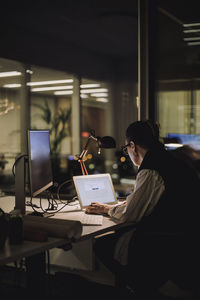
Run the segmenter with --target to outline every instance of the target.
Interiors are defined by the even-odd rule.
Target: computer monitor
[[[28,156],[29,168],[30,188],[30,192],[32,197],[34,197],[46,190],[53,185],[53,181],[52,170],[50,155],[50,145],[49,130],[28,130]]]
[[[180,143],[184,145],[188,145],[192,147],[197,150],[199,150],[200,148],[200,135],[198,134],[187,134],[173,133],[169,133],[167,136],[167,138],[174,138],[178,139]]]

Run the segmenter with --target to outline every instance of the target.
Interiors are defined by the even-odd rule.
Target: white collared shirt
[[[127,222],[136,223],[140,221],[142,217],[151,214],[154,207],[156,205],[165,189],[164,182],[162,178],[157,171],[148,169],[143,169],[137,175],[135,184],[133,192],[127,196],[126,201],[120,204],[114,205],[110,208],[108,214],[113,218],[117,220],[121,223]],[[136,229],[133,229],[124,233],[119,239],[116,246],[114,257],[116,259],[123,265],[127,264],[128,252],[128,245],[133,232]]]

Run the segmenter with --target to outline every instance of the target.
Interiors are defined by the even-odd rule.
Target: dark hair
[[[145,148],[150,149],[162,145],[159,141],[159,126],[155,123],[154,123],[149,120],[145,120],[147,121],[138,121],[131,123],[128,127],[126,131],[126,138],[128,142],[133,141],[135,144]]]

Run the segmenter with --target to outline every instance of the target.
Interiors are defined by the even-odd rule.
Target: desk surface
[[[6,242],[5,248],[0,250],[0,264],[6,264],[14,261],[23,257],[30,256],[50,249],[65,245],[70,240],[59,238],[49,238],[47,242],[40,242],[24,241],[22,245],[10,245]],[[84,240],[116,229],[123,225],[118,224],[112,220],[108,217],[103,217],[103,225],[84,225],[82,229],[82,233],[80,237],[77,241]],[[6,197],[0,197],[0,207],[7,213],[14,209],[14,196],[8,196]],[[81,213],[78,211],[76,212],[64,212],[55,214],[53,218],[57,218],[67,220],[71,220],[73,219],[72,215]]]
[[[123,225],[119,224],[111,219],[110,217],[104,216],[103,219],[103,224],[101,225],[83,225],[82,229],[82,233],[79,239],[80,240],[86,239],[97,235],[102,234],[106,232],[111,231]],[[78,212],[69,212],[57,213],[53,218],[68,220],[72,220],[74,219],[78,220],[78,215],[82,212],[76,211]]]
[[[103,225],[83,225],[83,231],[82,229],[81,239],[83,239],[97,235],[101,234],[110,230],[116,229],[117,227],[122,226],[113,220],[109,217],[105,216],[104,218],[103,216]],[[57,213],[52,217],[50,218],[55,218],[67,220],[78,220],[79,211],[68,211],[68,210],[67,206],[66,208]],[[7,213],[13,210],[15,204],[15,200],[14,196],[7,196],[5,197],[1,197],[0,200],[0,207]],[[27,210],[31,210],[31,208],[27,206]],[[36,198],[36,202],[39,201]],[[71,209],[69,205],[69,210]]]

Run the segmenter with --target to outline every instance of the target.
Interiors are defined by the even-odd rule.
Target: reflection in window
[[[80,92],[81,98],[81,123],[82,149],[84,146],[92,130],[94,130],[96,136],[101,136],[109,135],[115,138],[117,144],[115,149],[102,149],[100,155],[98,155],[98,149],[96,145],[92,144],[89,149],[86,164],[89,174],[109,172],[110,173],[118,195],[123,196],[130,191],[130,186],[133,187],[133,181],[136,171],[132,163],[128,157],[124,157],[120,147],[124,142],[124,136],[125,130],[128,124],[133,121],[137,113],[136,107],[134,108],[134,93],[135,87],[134,82],[119,82],[115,83],[107,81],[105,82],[96,81],[83,78],[81,84],[81,88]],[[119,144],[120,137],[123,141]]]
[[[0,189],[5,192],[10,191],[14,189],[14,178],[11,170],[16,157],[21,151],[20,146],[20,104],[22,86],[21,77],[22,79],[23,68],[21,64],[17,62],[5,59],[0,58],[0,126],[1,130],[0,149]]]
[[[162,138],[169,137],[183,136],[186,138],[181,139],[181,143],[185,144],[189,143],[189,138],[192,139],[191,143],[196,147],[200,148],[199,136],[200,132],[200,124],[199,120],[200,114],[200,100],[199,79],[189,80],[181,81],[177,82],[171,81],[166,84],[160,83],[157,93],[156,105],[157,109],[157,119],[160,125],[160,134]]]
[[[77,84],[78,80],[65,72],[34,66],[25,67],[23,64],[5,59],[0,59],[0,124],[2,129],[0,144],[0,174],[1,178],[0,187],[3,191],[14,192],[15,188],[12,167],[17,155],[23,153],[26,148],[25,137],[27,134],[26,129],[50,129],[51,154],[53,173],[53,180],[59,184],[69,179],[74,175],[81,175],[81,169],[78,161],[74,159],[74,155],[79,155],[86,143],[91,131],[94,131],[95,135],[102,137],[107,135],[116,138],[116,131],[120,128],[117,137],[123,136],[123,132],[122,127],[126,127],[127,122],[133,119],[134,112],[132,108],[132,97],[127,97],[126,88],[119,89],[113,88],[113,83],[96,81],[89,79],[81,79],[80,88]],[[102,149],[100,156],[98,153],[98,148],[95,143],[91,143],[86,159],[86,166],[89,174],[109,172],[111,175],[114,183],[120,183],[121,178],[135,176],[132,172],[133,168],[125,157],[116,149]],[[69,195],[69,189],[66,185],[60,194]],[[115,105],[110,97],[115,89]],[[116,129],[116,124],[114,116],[117,110],[118,129]],[[77,151],[79,143],[81,145],[79,154]],[[81,108],[79,112],[79,99]],[[130,90],[134,89],[131,84]],[[81,130],[79,131],[79,121]],[[72,121],[72,112],[73,114],[73,124]]]
[[[71,171],[69,167],[69,156],[71,160],[72,149],[71,140],[71,106],[73,91],[73,78],[68,73],[32,66],[31,69],[32,73],[31,80],[28,84],[30,86],[31,98],[31,129],[49,129],[50,133],[50,138],[54,179],[60,183],[67,179]]]
[[[157,28],[156,58],[156,96],[156,119],[160,124],[160,132],[162,137],[165,137],[169,134],[179,134],[196,135],[200,133],[199,116],[199,94],[198,94],[200,83],[198,67],[199,63],[198,51],[199,51],[198,35],[199,31],[199,25],[198,18],[196,14],[197,10],[196,1],[185,1],[185,5],[181,9],[177,3],[163,0],[157,0],[158,9]]]
[[[82,107],[81,114],[81,137],[82,147],[84,147],[90,134],[94,132],[95,136],[99,136],[102,137],[108,135],[108,126],[107,113],[110,112],[110,104],[109,84],[105,82],[101,82],[88,79],[83,79],[80,86],[80,90],[81,106]],[[96,143],[91,143],[89,147],[88,155],[86,164],[87,164],[88,173],[92,174],[97,173],[102,173],[106,171],[106,166],[107,152],[110,150],[101,150],[100,156],[98,153],[98,148]]]
[[[189,133],[190,127],[190,91],[160,91],[157,95],[157,119],[160,125],[160,133],[161,137],[166,137],[170,133]]]

